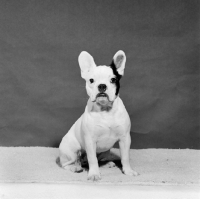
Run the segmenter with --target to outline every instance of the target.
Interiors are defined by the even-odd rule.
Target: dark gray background
[[[131,0],[46,0],[42,1],[32,0],[0,0],[0,146],[50,146],[57,147],[62,138],[71,126],[84,110],[87,99],[84,81],[81,77],[77,59],[80,52],[85,50],[92,54],[97,64],[110,64],[113,56],[119,49],[124,50],[127,56],[127,62],[125,72],[125,76],[122,80],[120,94],[130,115],[132,123],[132,148],[147,148],[151,147],[170,148],[200,148],[199,121],[199,47],[198,42],[199,32],[198,28],[199,18],[199,1],[177,0],[156,1],[148,0],[139,1]]]

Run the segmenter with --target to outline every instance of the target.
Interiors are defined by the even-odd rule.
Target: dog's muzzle
[[[105,93],[98,93],[96,97],[96,98],[100,97],[104,97],[109,99],[109,96]]]
[[[109,97],[106,93],[98,93],[96,97],[96,101],[98,105],[99,104],[101,106],[107,106],[111,103],[113,102],[110,102]]]
[[[100,84],[98,87],[98,89],[100,93],[104,93],[106,91],[107,87],[105,84]]]

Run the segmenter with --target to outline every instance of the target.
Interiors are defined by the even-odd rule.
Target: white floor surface
[[[18,184],[12,183],[2,183],[0,186],[0,199],[16,199],[21,198],[19,199],[38,198],[44,198],[52,199],[50,198],[60,199],[64,199],[68,198],[73,199],[126,199],[172,199],[200,199],[200,186],[188,186],[178,185],[170,186],[172,185],[164,186],[153,186],[131,185],[102,185],[66,184],[54,184],[16,183]]]

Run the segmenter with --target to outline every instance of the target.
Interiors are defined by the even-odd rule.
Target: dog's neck
[[[109,112],[113,111],[115,105],[118,99],[118,95],[115,100],[113,101],[115,102],[110,102],[105,106],[103,106],[96,102],[92,102],[90,98],[88,101],[87,106],[89,112]]]
[[[106,106],[102,106],[102,105],[96,102],[95,103],[94,101],[93,106],[91,111],[94,112],[100,112],[104,111],[108,112],[112,109],[113,105],[113,102],[109,102]]]

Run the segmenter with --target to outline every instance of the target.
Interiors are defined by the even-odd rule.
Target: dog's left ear
[[[81,77],[85,79],[90,71],[93,67],[96,67],[96,65],[93,58],[88,52],[84,51],[82,51],[79,56],[78,59],[79,64],[81,71]]]
[[[120,50],[114,55],[113,60],[113,61],[117,70],[119,74],[123,76],[125,67],[126,59],[125,53],[121,50]]]

